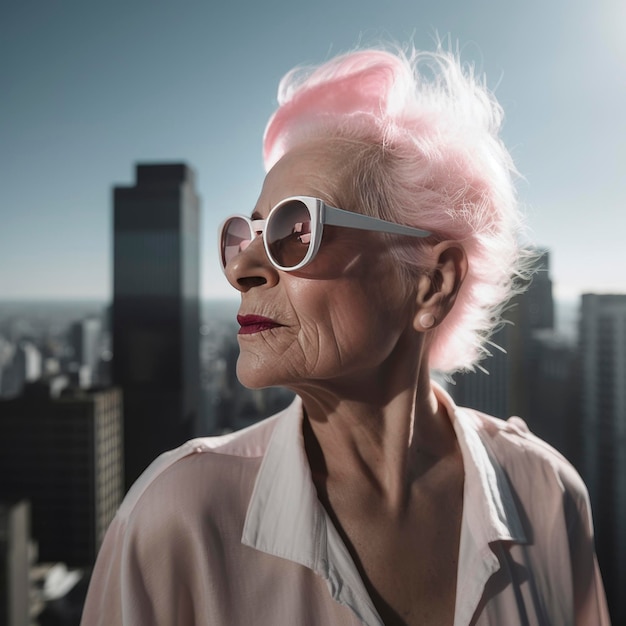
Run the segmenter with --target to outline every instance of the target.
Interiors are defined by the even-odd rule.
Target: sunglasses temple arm
[[[416,237],[427,237],[432,234],[430,231],[393,223],[376,218],[332,207],[325,205],[324,220],[326,224],[371,231],[384,232],[392,234],[406,235]]]

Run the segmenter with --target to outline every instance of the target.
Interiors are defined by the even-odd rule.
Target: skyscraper
[[[23,626],[30,623],[29,585],[30,507],[27,501],[9,503],[0,501],[0,623],[9,626]]]
[[[123,493],[122,466],[122,420],[120,391],[116,389],[95,391],[65,390],[58,397],[53,397],[50,386],[43,382],[26,384],[22,396],[0,401],[0,498],[11,500],[28,499],[32,508],[32,534],[38,544],[41,561],[66,563],[71,566],[87,567],[92,565],[107,528],[121,502]]]
[[[89,316],[72,324],[69,331],[69,341],[74,353],[73,356],[76,366],[79,368],[78,373],[79,383],[81,387],[87,387],[96,386],[100,381],[98,380],[100,365],[100,348],[102,332],[102,322],[100,318],[93,316]]]
[[[124,397],[126,487],[130,485],[156,456],[194,436],[199,413],[199,234],[200,208],[192,170],[183,164],[137,165],[136,184],[130,187],[115,187],[114,192],[114,273],[112,324],[113,361],[112,370],[113,383],[123,389]]]
[[[552,284],[549,273],[549,251],[537,249],[536,270],[526,292],[514,298],[504,315],[506,322],[492,338],[491,356],[480,364],[489,372],[477,371],[456,376],[456,384],[449,389],[459,404],[465,405],[502,418],[517,414],[532,422],[532,389],[541,343],[541,332],[550,331],[554,328],[554,307],[552,293]]]
[[[626,598],[623,593],[626,588],[626,513],[626,295],[607,295],[585,294],[582,298],[579,339],[581,360],[582,414],[582,471],[588,485],[594,509],[597,550],[609,601],[614,611],[612,616],[614,623],[626,623]]]

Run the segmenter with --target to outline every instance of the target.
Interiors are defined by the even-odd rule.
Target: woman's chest
[[[385,514],[384,507],[370,504],[360,509],[353,504],[349,509],[338,508],[334,513],[334,521],[348,549],[375,606],[387,626],[395,624],[445,625],[453,623],[457,582],[457,573],[463,503],[461,480],[457,487],[444,490],[441,495],[425,493],[415,499],[403,516]]]

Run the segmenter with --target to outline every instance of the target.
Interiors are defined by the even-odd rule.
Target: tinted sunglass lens
[[[224,227],[222,237],[222,262],[224,267],[237,255],[244,250],[251,241],[251,232],[249,224],[245,220],[235,217],[228,221]]]
[[[266,235],[268,247],[273,260],[280,266],[288,268],[296,266],[305,258],[311,243],[311,218],[308,208],[303,202],[295,200],[286,203],[274,211],[266,227]]]

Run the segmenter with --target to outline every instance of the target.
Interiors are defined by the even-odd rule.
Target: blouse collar
[[[305,450],[302,430],[303,410],[301,398],[296,397],[292,404],[279,415],[256,479],[243,530],[242,543],[260,551],[298,563],[312,570],[326,580],[333,598],[352,609],[365,624],[382,624],[348,551],[317,496]],[[465,475],[455,618],[455,624],[468,623],[477,607],[488,579],[501,566],[490,545],[498,541],[523,543],[527,541],[517,508],[506,476],[483,438],[479,419],[473,411],[457,407],[452,399],[440,386],[433,382],[434,391],[450,416],[461,450]]]

